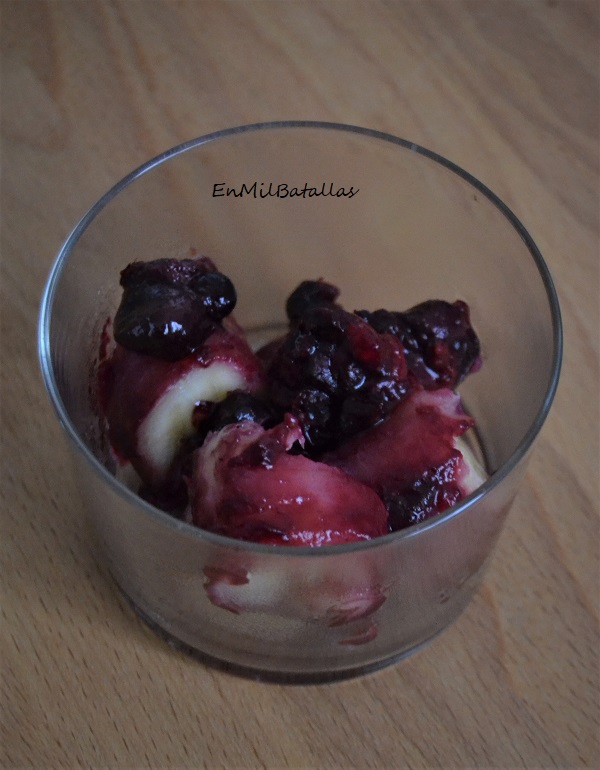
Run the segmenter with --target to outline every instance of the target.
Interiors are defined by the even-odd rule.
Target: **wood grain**
[[[593,0],[340,0],[246,1],[140,0],[1,0],[1,147],[2,365],[2,767],[301,767],[306,768],[599,767],[598,507],[599,5]],[[554,276],[563,312],[565,349],[561,386],[483,587],[462,617],[436,641],[404,663],[362,679],[318,688],[263,685],[212,671],[170,649],[137,620],[114,588],[93,551],[73,483],[67,447],[42,387],[36,356],[36,317],[43,284],[59,246],[86,208],[128,171],[174,144],[217,129],[245,123],[292,118],[341,121],[388,131],[433,149],[469,170],[503,198],[529,228]]]

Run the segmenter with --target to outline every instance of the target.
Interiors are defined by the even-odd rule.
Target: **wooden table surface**
[[[598,482],[599,4],[594,0],[296,0],[280,2],[229,0],[2,0],[2,474],[2,767],[212,767],[394,768],[449,767],[599,767]],[[325,686],[293,687],[258,683],[214,671],[170,649],[140,622],[117,593],[95,555],[70,472],[70,455],[42,385],[35,348],[38,306],[45,279],[62,241],[86,209],[129,170],[176,143],[229,126],[278,119],[328,120],[365,126],[402,136],[445,155],[485,182],[518,214],[536,240],[554,278],[562,307],[565,337],[564,366],[559,390],[483,586],[465,613],[443,635],[405,662],[364,678]]]

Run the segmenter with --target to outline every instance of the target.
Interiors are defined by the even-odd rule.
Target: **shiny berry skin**
[[[215,329],[215,322],[206,314],[203,304],[192,290],[186,287],[166,284],[143,284],[126,289],[114,320],[114,335],[117,342],[129,350],[168,360],[178,360],[192,353]]]
[[[230,279],[217,271],[212,261],[207,258],[178,260],[163,259],[146,262],[133,262],[121,272],[121,284],[124,290],[121,302],[114,319],[114,335],[117,342],[132,351],[172,361],[179,360],[194,352],[215,330],[222,320],[234,309],[236,302],[236,292]]]
[[[188,286],[200,299],[207,315],[214,320],[220,321],[232,312],[235,307],[237,299],[236,291],[232,282],[228,277],[218,271],[204,274],[200,274],[191,279]]]

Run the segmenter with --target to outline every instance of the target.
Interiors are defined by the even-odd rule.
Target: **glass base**
[[[427,639],[411,648],[400,653],[366,665],[339,670],[315,672],[291,672],[260,669],[229,662],[214,657],[197,649],[168,632],[143,611],[117,584],[119,591],[136,614],[147,626],[173,649],[183,653],[210,667],[230,674],[259,682],[278,684],[303,685],[326,684],[352,679],[370,674],[393,665],[421,650],[442,633],[445,629],[440,630]]]

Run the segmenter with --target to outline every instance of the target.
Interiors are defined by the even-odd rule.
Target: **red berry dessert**
[[[475,423],[462,409],[455,387],[480,365],[480,349],[465,302],[427,301],[405,312],[381,310],[348,312],[338,302],[338,289],[322,280],[302,282],[287,299],[288,331],[254,353],[231,315],[237,301],[234,286],[207,257],[193,259],[134,262],[121,271],[123,297],[112,324],[112,342],[103,350],[98,379],[101,410],[121,473],[135,471],[138,492],[157,505],[215,533],[264,544],[321,546],[376,538],[434,516],[466,497],[484,481],[484,474],[460,437]]]
[[[229,279],[219,273],[208,258],[133,263],[122,271],[123,297],[113,323],[114,345],[102,351],[99,372],[99,402],[108,426],[108,436],[123,477],[130,478],[132,468],[139,478],[141,494],[159,506],[174,511],[185,506],[187,499],[183,470],[198,431],[216,403],[238,388],[250,393],[263,388],[263,370],[238,326],[228,317],[236,302],[235,290]]]

